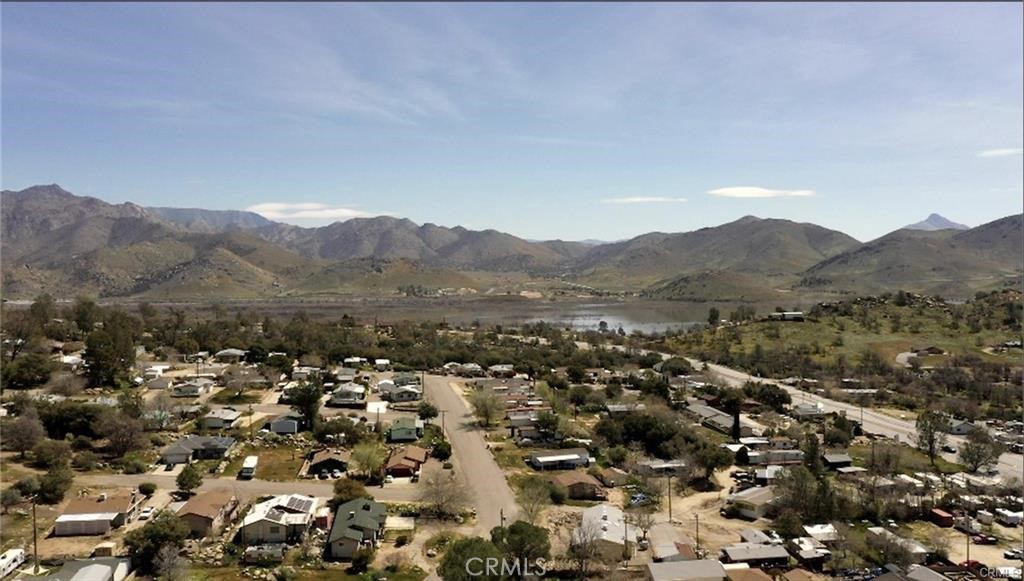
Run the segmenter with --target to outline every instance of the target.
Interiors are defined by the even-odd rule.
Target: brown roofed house
[[[197,494],[182,506],[176,513],[178,517],[188,524],[193,534],[200,537],[206,537],[220,532],[223,526],[231,517],[237,507],[237,501],[232,492],[226,489],[220,489]]]
[[[747,569],[727,569],[726,572],[730,581],[772,581],[773,578],[760,569],[756,568],[749,568]]]
[[[54,536],[94,535],[103,534],[112,529],[124,525],[135,517],[141,505],[141,496],[130,490],[120,490],[112,493],[104,493],[96,497],[81,497],[72,499],[54,523]]]
[[[420,447],[411,445],[394,450],[388,460],[385,466],[385,473],[391,476],[398,477],[411,477],[419,471],[421,465],[426,462],[429,455],[429,451]]]
[[[602,470],[598,473],[598,477],[606,487],[612,488],[624,485],[628,482],[629,475],[624,471],[615,467],[611,467]]]
[[[351,451],[345,450],[322,449],[315,452],[311,456],[307,473],[311,476],[318,474],[324,471],[331,472],[338,470],[342,472],[347,471],[351,456]]]
[[[584,472],[578,471],[569,471],[553,477],[552,480],[555,484],[565,488],[568,492],[568,496],[573,499],[603,499],[607,497],[603,490],[599,481],[592,476]]]

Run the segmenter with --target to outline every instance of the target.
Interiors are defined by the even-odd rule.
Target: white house
[[[417,388],[410,386],[403,386],[399,387],[395,387],[388,395],[389,401],[398,402],[419,401],[422,397],[422,393]]]
[[[254,505],[242,521],[239,530],[240,539],[244,545],[293,542],[299,540],[312,524],[319,505],[319,498],[296,494],[278,496]]]
[[[598,553],[601,559],[607,562],[612,562],[620,560],[626,555],[631,554],[635,543],[635,536],[629,535],[623,511],[615,505],[609,504],[601,504],[583,510],[580,526],[573,533],[573,538],[583,537],[588,538],[597,537]]]
[[[219,409],[214,409],[200,420],[203,425],[209,429],[226,429],[235,427],[241,422],[241,412],[230,408],[221,408]]]
[[[374,366],[377,371],[388,371],[391,367],[391,361],[388,359],[375,359]]]

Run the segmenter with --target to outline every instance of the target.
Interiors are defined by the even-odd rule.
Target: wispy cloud
[[[512,137],[512,140],[521,143],[537,145],[563,146],[576,147],[608,147],[615,144],[611,141],[593,139],[534,135],[517,135]]]
[[[679,198],[655,196],[637,196],[635,197],[625,197],[604,199],[600,201],[603,204],[615,204],[619,205],[634,204],[649,204],[672,203],[679,203],[688,201],[684,198]]]
[[[337,220],[341,221],[354,218],[384,215],[390,215],[390,212],[369,212],[351,208],[336,206],[320,203],[265,202],[247,207],[247,211],[254,212],[269,219],[285,221],[296,220]]]
[[[721,197],[740,198],[766,198],[789,197],[806,197],[815,196],[816,192],[812,190],[789,190],[773,189],[751,186],[737,186],[714,189],[707,192],[708,194]]]
[[[1024,148],[999,148],[993,149],[983,150],[976,155],[983,158],[1004,157],[1016,156],[1024,154]]]

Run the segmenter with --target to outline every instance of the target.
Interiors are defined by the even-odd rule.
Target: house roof
[[[847,463],[852,462],[852,457],[847,453],[828,453],[823,455],[823,459],[828,463]]]
[[[578,471],[569,471],[553,477],[552,480],[557,484],[564,487],[568,487],[579,484],[585,484],[597,487],[601,486],[600,482],[592,476],[584,472]]]
[[[350,538],[359,542],[364,540],[364,530],[378,530],[383,527],[387,517],[387,510],[385,505],[369,499],[355,499],[341,505],[337,509],[327,542],[333,542],[342,538]]]
[[[81,497],[72,499],[63,511],[64,515],[111,513],[122,514],[128,512],[136,497],[134,491],[120,490],[102,497]]]
[[[647,563],[648,577],[653,581],[686,581],[696,579],[727,579],[727,573],[722,564],[716,560],[704,559],[706,560],[695,560],[655,563]]]
[[[189,453],[201,449],[227,449],[234,445],[235,439],[231,437],[213,436],[203,436],[189,435],[171,444],[162,451],[162,455]]]
[[[241,412],[233,409],[225,408],[213,409],[204,417],[209,418],[213,418],[232,421],[241,418]]]
[[[297,494],[277,496],[253,506],[249,512],[244,518],[241,525],[244,527],[259,521],[266,520],[281,524],[300,524],[307,523],[312,517],[319,503],[317,498]]]
[[[753,487],[734,494],[729,497],[729,500],[733,502],[743,502],[754,505],[763,505],[772,502],[777,496],[774,486],[767,486],[763,487]]]
[[[65,562],[57,572],[42,579],[42,581],[113,581],[116,569],[123,568],[125,572],[130,570],[130,559],[118,557],[103,557],[101,558],[79,559]]]
[[[749,568],[747,569],[735,569],[727,570],[727,576],[732,581],[772,581],[772,578],[759,568]]]
[[[341,450],[324,449],[314,452],[310,459],[310,467],[326,460],[337,460],[348,464],[351,457],[351,451],[347,450]]]
[[[783,579],[786,581],[816,581],[819,577],[804,569],[796,568],[782,574]]]
[[[783,546],[777,545],[754,543],[737,543],[722,548],[723,554],[727,556],[730,561],[735,562],[739,562],[755,560],[776,559],[788,559],[788,552]]]
[[[218,489],[200,493],[188,500],[177,512],[177,516],[190,515],[195,515],[204,517],[209,519],[213,519],[234,499],[234,495],[230,490],[224,489]]]
[[[418,429],[424,426],[424,421],[417,418],[403,416],[393,421],[391,425],[391,429],[399,428],[400,429]]]
[[[556,462],[560,461],[584,458],[589,458],[589,451],[583,448],[573,448],[575,449],[553,450],[548,450],[535,452],[531,454],[531,459],[535,461],[541,461]]]

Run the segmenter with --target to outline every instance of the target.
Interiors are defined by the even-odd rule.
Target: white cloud
[[[297,220],[346,220],[361,217],[369,217],[379,215],[391,215],[385,212],[368,212],[351,208],[342,207],[319,203],[311,203],[266,202],[247,207],[245,210],[259,214],[269,219],[282,221]]]
[[[737,186],[714,189],[707,192],[708,194],[722,197],[741,198],[765,198],[788,197],[806,197],[815,196],[816,192],[812,190],[786,190],[772,189],[750,186]]]
[[[658,197],[650,197],[639,196],[635,197],[628,197],[604,199],[600,203],[607,204],[641,204],[664,203],[675,203],[686,202],[686,198]]]
[[[978,153],[978,157],[986,158],[1015,156],[1024,154],[1024,148],[999,148],[997,149],[991,149],[982,151]]]

